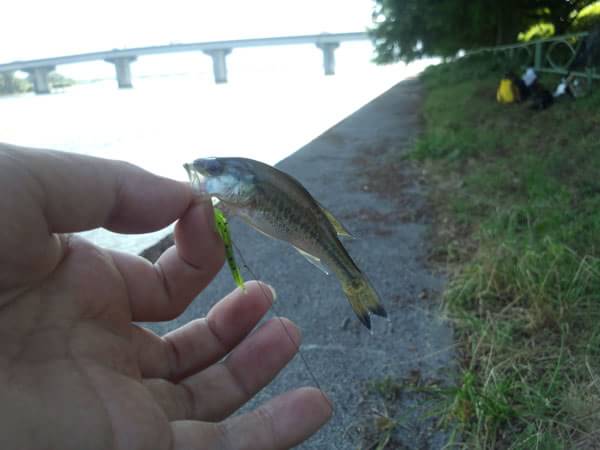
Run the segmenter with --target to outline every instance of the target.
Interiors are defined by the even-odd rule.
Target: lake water
[[[370,42],[344,43],[336,52],[336,76],[325,77],[322,71],[321,51],[309,45],[292,49],[268,48],[236,50],[228,57],[229,83],[214,85],[209,57],[191,54],[142,58],[132,65],[134,89],[117,90],[111,65],[102,62],[59,67],[60,73],[77,78],[107,78],[93,83],[84,83],[44,96],[29,94],[0,97],[0,141],[27,146],[42,147],[128,161],[161,175],[182,180],[187,179],[182,164],[203,156],[245,156],[273,164],[294,152],[326,130],[403,79],[419,72],[432,61],[423,61],[409,65],[376,66],[370,62],[372,52]],[[93,230],[83,233],[88,238],[105,247],[136,253],[151,245],[170,231],[170,227],[155,233],[132,236],[121,235],[102,230]]]

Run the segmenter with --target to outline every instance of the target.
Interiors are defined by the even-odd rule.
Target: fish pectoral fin
[[[327,269],[323,264],[320,259],[294,246],[294,248],[312,264],[318,268],[322,271],[327,275],[329,275],[329,273]]]
[[[242,219],[242,220],[255,230],[264,236],[265,236],[271,239],[278,239],[273,236],[267,233],[249,221],[243,218]]]
[[[319,205],[321,209],[335,230],[337,235],[344,238],[355,239],[355,238],[341,223],[332,213],[320,204]]]

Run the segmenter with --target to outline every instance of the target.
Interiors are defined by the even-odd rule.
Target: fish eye
[[[216,159],[211,159],[207,161],[207,166],[206,164],[207,169],[211,174],[216,175],[222,172],[222,164]]]
[[[205,171],[212,176],[216,176],[222,173],[224,168],[222,163],[219,159],[215,158],[208,158],[199,160],[198,161]]]

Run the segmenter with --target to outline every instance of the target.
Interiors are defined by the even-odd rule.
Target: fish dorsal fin
[[[331,224],[334,228],[338,236],[345,238],[354,239],[356,238],[338,221],[333,214],[319,203],[319,206]]]
[[[326,274],[329,275],[329,273],[327,269],[323,264],[320,259],[294,246],[294,248],[312,264],[318,268]]]

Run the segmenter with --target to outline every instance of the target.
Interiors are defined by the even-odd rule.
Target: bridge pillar
[[[2,77],[3,85],[3,89],[5,93],[10,94],[15,93],[16,89],[16,87],[14,81],[14,73],[15,72],[12,71],[8,72],[4,72],[0,74]]]
[[[104,60],[115,65],[118,86],[120,89],[127,88],[132,88],[132,82],[130,64],[136,60],[136,57],[117,57]]]
[[[33,86],[34,92],[37,94],[46,94],[50,93],[50,90],[48,80],[48,74],[56,69],[54,66],[49,66],[45,67],[38,67],[31,69],[27,69],[26,71],[30,76]]]
[[[322,50],[323,54],[323,63],[324,71],[325,75],[335,75],[335,56],[334,51],[340,46],[339,42],[320,42],[315,45]]]
[[[212,59],[213,63],[213,67],[214,79],[216,83],[227,83],[227,75],[226,56],[231,52],[231,48],[222,48],[224,49],[204,50],[204,53],[208,54]]]

